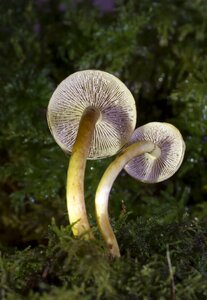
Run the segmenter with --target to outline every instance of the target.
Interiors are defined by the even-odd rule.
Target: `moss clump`
[[[207,258],[206,248],[207,224],[194,220],[186,219],[179,223],[161,224],[155,219],[149,219],[139,218],[131,221],[121,217],[117,231],[117,235],[121,246],[122,258],[113,260],[108,256],[108,252],[101,241],[86,241],[72,238],[70,227],[59,227],[54,223],[50,226],[48,235],[43,244],[33,248],[28,248],[22,251],[15,251],[8,253],[2,248],[1,263],[1,291],[2,299],[67,299],[123,299],[170,299],[174,288],[176,295],[176,299],[205,299],[206,294]]]

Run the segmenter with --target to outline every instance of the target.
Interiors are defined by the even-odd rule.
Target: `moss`
[[[119,228],[117,234],[121,249],[122,255],[121,259],[112,260],[108,255],[107,250],[100,240],[92,241],[87,241],[72,238],[70,227],[59,227],[53,222],[49,229],[46,243],[34,248],[28,248],[22,251],[15,250],[9,254],[4,250],[1,257],[1,292],[5,299],[56,299],[95,299],[140,299],[170,299],[172,284],[171,271],[173,275],[173,283],[175,288],[177,299],[203,299],[206,295],[206,278],[207,274],[206,251],[206,245],[207,225],[196,220],[193,221],[187,218],[179,223],[174,222],[167,225],[160,225],[156,219],[149,219],[139,218],[133,221],[125,220]],[[170,266],[167,257],[167,250],[171,261]]]

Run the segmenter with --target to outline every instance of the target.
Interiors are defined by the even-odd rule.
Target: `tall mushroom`
[[[134,98],[125,85],[116,77],[106,72],[95,70],[85,70],[74,73],[61,82],[54,92],[49,102],[47,114],[48,125],[55,140],[58,144],[67,154],[71,154],[67,176],[66,190],[67,206],[70,224],[73,224],[72,228],[74,236],[79,236],[84,234],[84,238],[92,238],[93,234],[91,233],[86,211],[84,196],[84,178],[86,162],[87,158],[91,159],[102,158],[116,154],[129,139],[134,129],[136,121],[136,111]]]
[[[118,244],[109,220],[108,209],[108,201],[111,188],[117,176],[123,168],[133,177],[138,180],[148,183],[156,183],[167,179],[173,175],[177,171],[181,164],[184,156],[185,148],[185,144],[179,130],[172,125],[167,123],[152,122],[136,129],[132,135],[129,144],[109,166],[103,175],[97,189],[95,200],[97,222],[103,237],[113,257],[119,257],[120,253]]]

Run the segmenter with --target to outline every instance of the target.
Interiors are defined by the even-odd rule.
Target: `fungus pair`
[[[185,146],[181,134],[172,124],[154,122],[140,127],[134,131],[136,120],[136,111],[134,98],[125,85],[116,77],[106,72],[95,70],[87,70],[74,73],[61,82],[51,97],[48,107],[47,117],[50,130],[54,138],[63,151],[71,155],[67,174],[66,195],[69,220],[74,235],[86,238],[93,238],[87,216],[84,197],[84,180],[86,163],[86,159],[98,159],[114,155],[120,151],[124,146],[128,144],[106,170],[98,186],[95,199],[97,222],[101,232],[113,256],[120,256],[118,245],[109,221],[108,210],[108,197],[113,183],[120,171],[124,168],[133,177],[144,182],[158,182],[166,179],[173,175],[179,167],[183,159]]]

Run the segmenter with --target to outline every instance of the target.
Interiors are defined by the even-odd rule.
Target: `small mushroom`
[[[136,121],[136,111],[134,98],[125,85],[116,77],[106,72],[95,70],[87,70],[74,73],[61,82],[54,92],[49,102],[47,116],[49,128],[55,140],[58,144],[67,154],[71,154],[67,177],[66,190],[67,206],[70,224],[73,224],[72,228],[74,236],[79,236],[83,234],[85,238],[92,238],[93,234],[91,233],[86,211],[84,196],[84,178],[86,162],[87,158],[92,159],[102,158],[116,154],[129,139],[134,129]]]
[[[176,127],[168,123],[152,122],[140,127],[133,133],[129,144],[133,144],[137,141],[150,141],[154,143],[157,147],[150,153],[145,153],[132,159],[126,164],[124,168],[127,173],[131,176],[140,181],[148,183],[157,183],[165,180],[172,176],[179,168],[183,160],[185,149],[185,144],[179,131]]]
[[[118,244],[109,220],[108,209],[108,201],[111,188],[117,176],[123,168],[133,177],[138,180],[148,183],[156,183],[167,179],[173,175],[177,171],[181,164],[184,156],[185,148],[185,144],[179,130],[172,125],[167,123],[152,122],[136,129],[132,135],[129,144],[109,166],[103,175],[97,189],[96,193],[95,202],[97,222],[104,239],[109,248],[110,252],[113,257],[120,257],[120,252]]]

